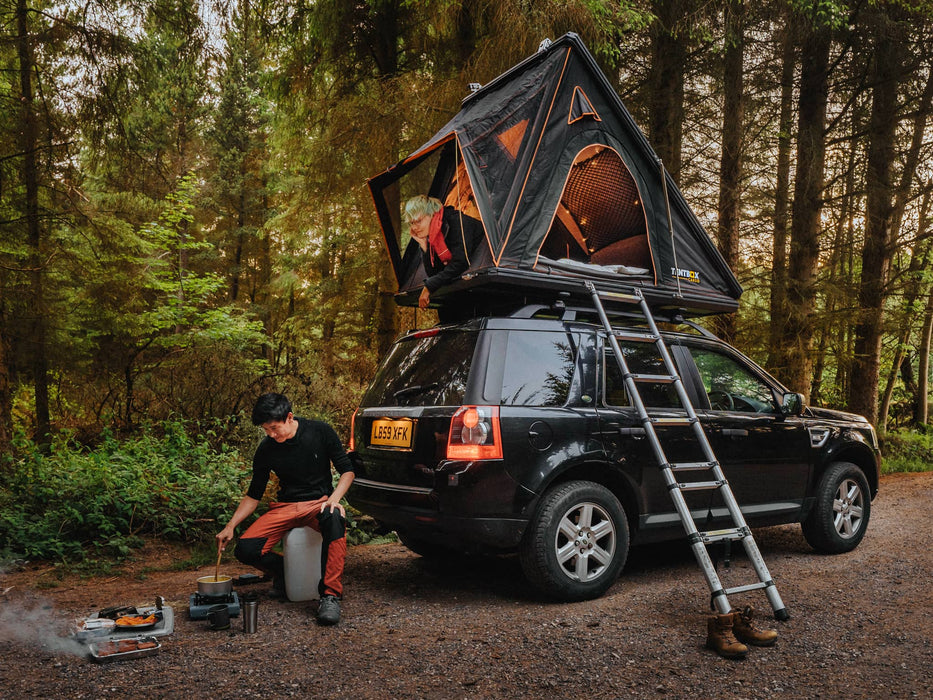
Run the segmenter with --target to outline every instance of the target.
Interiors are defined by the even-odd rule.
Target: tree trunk
[[[744,120],[745,107],[743,71],[744,55],[744,29],[745,11],[744,0],[730,0],[725,7],[725,44],[723,62],[723,80],[724,88],[720,182],[718,210],[718,247],[730,269],[736,271],[739,266],[739,220],[741,197]],[[728,342],[734,343],[736,332],[736,314],[718,316],[715,322],[716,332]]]
[[[894,207],[892,214],[892,229],[895,233],[899,232],[902,220],[908,203],[910,199],[911,186],[915,179],[923,148],[927,124],[933,107],[933,70],[929,70],[923,93],[921,95],[920,102],[912,120],[912,130],[911,143],[908,150],[896,195]],[[921,218],[921,226],[925,225],[925,219]],[[930,194],[928,189],[925,194]]]
[[[790,12],[783,31],[782,44],[782,65],[780,111],[778,130],[776,172],[774,203],[772,263],[770,301],[769,353],[768,366],[773,371],[783,375],[787,368],[780,366],[782,355],[779,349],[783,340],[786,299],[787,253],[787,239],[793,100],[796,48],[792,16]]]
[[[12,391],[9,361],[9,350],[7,342],[6,316],[2,307],[2,300],[0,300],[0,453],[8,454],[13,432],[12,411]]]
[[[237,214],[237,233],[235,238],[231,273],[230,278],[229,298],[231,302],[237,302],[240,291],[240,283],[242,272],[242,259],[246,237],[244,232],[246,224],[246,202],[247,198],[242,184],[238,199]]]
[[[20,114],[20,147],[23,154],[22,175],[25,192],[25,215],[28,247],[30,251],[30,284],[31,310],[34,315],[30,330],[32,374],[33,372],[36,428],[35,439],[41,444],[48,444],[50,440],[50,423],[48,381],[47,336],[44,291],[44,276],[38,191],[39,177],[36,156],[38,144],[38,130],[32,83],[32,74],[35,68],[28,27],[28,15],[27,0],[17,0],[16,11],[18,34],[16,39],[19,68],[21,109]]]
[[[930,203],[931,192],[928,188],[924,193],[921,202],[919,220],[921,228],[907,270],[907,282],[904,294],[904,307],[903,320],[894,358],[882,396],[876,426],[880,432],[885,432],[894,387],[897,381],[898,369],[902,361],[914,327],[913,321],[917,311],[917,301],[921,295],[930,293],[929,285],[924,278],[924,272],[927,268],[930,250],[930,240],[927,223]],[[921,353],[921,361],[925,360]]]
[[[884,433],[889,413],[893,390],[897,380],[897,369],[901,361],[913,327],[912,321],[916,302],[921,293],[921,286],[926,286],[922,278],[921,271],[926,269],[930,249],[928,219],[931,191],[928,186],[924,191],[921,203],[917,239],[908,269],[908,280],[905,295],[905,319],[895,353],[895,359],[882,395],[876,426]],[[895,233],[899,231],[919,162],[927,123],[933,104],[933,72],[929,73],[917,111],[913,117],[912,137],[898,189],[892,214],[892,229]],[[925,416],[926,400],[918,400],[918,406]],[[929,359],[921,352],[921,363]],[[927,381],[921,372],[920,385]],[[926,397],[926,390],[922,389],[922,397]],[[922,421],[918,419],[921,424],[926,422],[926,416]]]
[[[813,334],[813,316],[815,309],[819,249],[820,219],[823,204],[824,170],[826,145],[824,139],[827,106],[830,32],[826,27],[808,26],[802,46],[797,136],[797,159],[791,229],[791,249],[787,280],[786,320],[780,343],[782,358],[779,376],[794,390],[809,393],[812,368],[810,353]]]
[[[854,235],[852,211],[857,207],[860,195],[856,192],[857,170],[857,146],[858,135],[865,126],[855,113],[851,120],[851,143],[847,149],[848,153],[841,196],[838,203],[838,220],[833,232],[829,262],[824,268],[828,270],[823,297],[823,311],[820,315],[820,322],[814,324],[814,331],[819,337],[814,354],[814,367],[812,379],[810,400],[813,405],[827,405],[824,399],[823,375],[826,365],[826,354],[840,326],[844,327],[838,343],[845,345],[845,329],[849,324],[834,322],[840,308],[849,308],[852,299],[846,294],[845,282],[851,278],[851,257],[850,252]],[[836,381],[836,396],[843,396],[839,391],[839,386],[845,383],[850,363],[848,353],[837,352],[835,357]]]
[[[901,46],[894,22],[882,11],[869,13],[871,27],[876,34],[873,49],[873,95],[870,121],[866,183],[866,221],[865,238],[862,254],[862,270],[858,294],[859,314],[855,329],[855,342],[852,373],[860,379],[849,384],[848,409],[862,415],[874,423],[877,417],[883,306],[886,296],[885,285],[891,255],[893,200],[892,164],[896,155],[896,130],[898,122],[898,105],[897,92],[901,76]]]
[[[687,60],[687,40],[679,26],[686,12],[686,3],[690,0],[657,0],[655,8],[656,19],[652,33],[652,60],[650,74],[651,85],[649,127],[652,145],[675,182],[679,183],[682,164],[682,133],[684,117],[684,84]]]
[[[916,400],[915,422],[922,425],[928,423],[929,360],[931,345],[931,333],[933,333],[933,292],[928,297],[924,318],[919,351],[919,361]]]

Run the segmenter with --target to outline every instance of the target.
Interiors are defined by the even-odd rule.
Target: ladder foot
[[[786,608],[782,608],[774,611],[774,618],[779,621],[786,621],[790,619],[790,616]]]

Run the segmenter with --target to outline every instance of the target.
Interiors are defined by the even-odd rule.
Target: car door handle
[[[724,437],[747,437],[749,432],[745,429],[735,429],[725,428],[721,430]]]
[[[601,431],[600,429],[600,434],[605,436],[612,437],[620,436],[623,437],[633,437],[638,438],[643,437],[647,434],[643,427],[624,427],[614,424],[606,424]]]
[[[619,435],[623,437],[644,437],[646,434],[645,428],[639,427],[619,427],[618,430]]]

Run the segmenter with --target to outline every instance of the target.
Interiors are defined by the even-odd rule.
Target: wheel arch
[[[880,476],[878,460],[870,448],[860,441],[837,444],[825,452],[813,476],[813,483],[818,484],[831,464],[838,462],[849,462],[859,467],[868,481],[872,501],[878,493]]]
[[[589,481],[599,484],[610,490],[623,507],[631,536],[636,532],[643,507],[636,484],[625,472],[605,462],[594,460],[588,460],[567,466],[562,469],[553,471],[549,479],[543,480],[535,490],[537,496],[526,505],[525,512],[531,515],[537,507],[542,495],[550,489],[565,482],[578,480]]]

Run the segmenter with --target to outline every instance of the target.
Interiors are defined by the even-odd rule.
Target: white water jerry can
[[[321,578],[321,561],[322,535],[310,527],[299,527],[289,531],[283,538],[283,547],[286,597],[291,601],[305,601],[319,598],[319,582]]]

